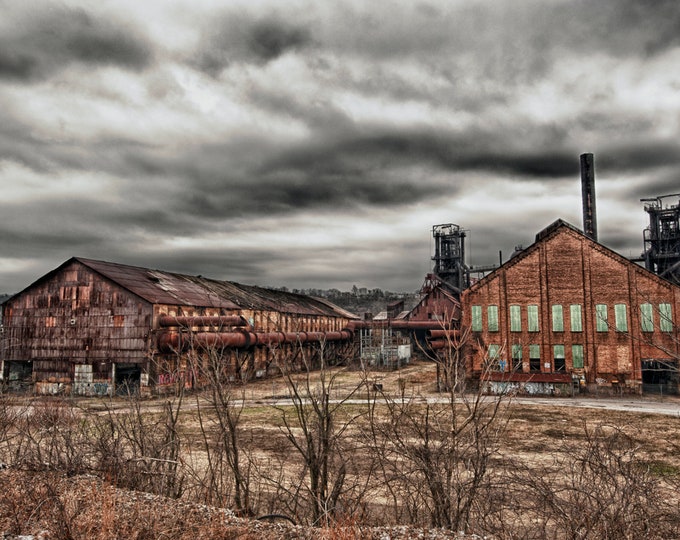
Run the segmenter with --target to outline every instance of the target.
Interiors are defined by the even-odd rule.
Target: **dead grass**
[[[336,540],[386,537],[367,525],[384,524],[387,501],[376,487],[368,501],[361,518],[343,518],[332,528],[309,531],[284,525],[235,519],[228,511],[205,507],[185,498],[178,501],[165,499],[154,495],[117,490],[99,478],[78,476],[70,479],[55,471],[30,472],[10,470],[0,472],[0,533],[35,535],[49,529],[50,539],[109,538],[165,538],[169,539],[202,538],[324,538]],[[512,402],[508,410],[507,426],[503,432],[498,452],[490,464],[495,471],[523,470],[538,476],[555,463],[555,454],[569,447],[577,448],[586,442],[586,434],[598,427],[606,434],[609,425],[624,432],[637,449],[640,466],[665,485],[680,485],[680,419],[663,415]],[[240,427],[243,431],[245,448],[259,467],[279,467],[277,474],[293,477],[301,473],[301,464],[295,460],[284,434],[281,405],[273,406],[272,402],[288,396],[283,379],[253,382],[244,389],[246,403],[242,411]],[[385,393],[436,397],[434,364],[416,362],[400,371],[372,373],[368,382],[381,384]],[[195,396],[187,396],[183,405],[179,426],[185,465],[200,468],[205,460]],[[76,404],[83,411],[106,415],[112,410],[123,413],[127,407],[124,401],[80,400]],[[357,438],[351,458],[353,474],[362,475],[370,473],[369,453]],[[54,408],[54,401],[39,400],[40,418],[52,426],[57,420],[49,415],[64,414],[63,403]],[[261,483],[258,514],[275,508],[276,490]],[[348,371],[341,374],[337,398],[357,387],[361,373]],[[339,420],[362,415],[363,404],[349,403],[342,408]],[[142,402],[143,412],[156,418],[166,398]],[[360,422],[347,430],[347,436],[361,438]],[[13,406],[18,410],[27,404],[13,400]],[[362,390],[355,398],[365,398],[369,390]],[[195,498],[200,490],[186,490]],[[378,404],[378,413],[387,409]],[[391,538],[400,538],[398,530]],[[255,466],[254,474],[263,472]],[[210,415],[207,406],[202,411]]]

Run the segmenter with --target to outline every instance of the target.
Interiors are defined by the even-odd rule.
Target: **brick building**
[[[680,333],[677,322],[680,305],[680,288],[661,278],[589,238],[568,223],[559,220],[537,234],[535,242],[462,293],[463,325],[471,330],[472,339],[466,346],[466,354],[473,377],[481,378],[491,391],[499,391],[510,386],[527,392],[548,393],[570,393],[580,388],[600,391],[604,389],[632,392],[651,391],[677,392]]]

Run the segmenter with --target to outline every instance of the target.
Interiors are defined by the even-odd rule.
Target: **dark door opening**
[[[642,360],[642,390],[644,393],[665,394],[678,394],[678,383],[680,379],[677,361],[667,360],[650,360]]]
[[[115,364],[115,391],[116,395],[138,395],[139,391],[141,376],[141,367],[136,364]]]
[[[33,383],[33,361],[5,361],[5,373],[3,374],[10,390],[17,392],[28,391]]]

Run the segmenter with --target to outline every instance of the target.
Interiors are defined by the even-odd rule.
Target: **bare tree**
[[[516,477],[516,492],[522,492],[515,500],[516,513],[532,516],[532,536],[574,539],[607,539],[674,538],[680,533],[677,511],[669,500],[670,490],[665,489],[647,465],[634,438],[617,426],[599,424],[592,428],[584,425],[584,438],[577,442],[569,442],[551,454],[553,459],[538,470],[526,469]]]
[[[507,420],[504,396],[484,396],[480,388],[468,394],[465,379],[464,361],[461,355],[462,341],[469,338],[465,334],[460,341],[452,343],[439,355],[440,371],[445,377],[446,384],[440,385],[444,392],[440,398],[432,401],[401,392],[395,396],[387,392],[371,400],[370,419],[370,437],[379,462],[386,488],[393,501],[393,511],[396,517],[405,512],[412,523],[424,525],[425,518],[432,526],[464,531],[469,529],[479,500],[487,494],[491,486],[489,465],[498,448]]]
[[[245,395],[243,382],[230,373],[221,352],[213,347],[200,351],[191,351],[191,366],[205,387],[204,393],[196,394],[196,406],[203,445],[205,450],[207,465],[202,482],[207,503],[225,506],[231,503],[240,514],[249,515],[253,513],[253,503],[251,495],[251,482],[252,463],[244,441],[246,435],[240,421],[245,402]],[[233,494],[233,501],[229,498],[229,494]]]
[[[365,412],[362,408],[354,412],[347,404],[363,384],[357,385],[333,399],[342,370],[329,370],[325,342],[321,341],[315,351],[301,346],[299,357],[303,367],[301,375],[292,373],[289,366],[282,367],[292,407],[279,406],[284,434],[302,461],[304,476],[301,483],[294,483],[286,489],[304,501],[309,512],[309,521],[314,525],[329,525],[341,515],[348,514],[361,505],[370,473],[360,477],[352,472],[352,437],[348,434]]]

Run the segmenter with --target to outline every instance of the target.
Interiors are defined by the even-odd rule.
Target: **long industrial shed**
[[[11,388],[49,394],[104,395],[133,390],[142,394],[161,393],[181,386],[195,386],[201,383],[201,368],[213,356],[218,356],[221,367],[230,378],[247,379],[264,376],[285,366],[295,368],[305,362],[318,363],[322,355],[329,361],[347,360],[354,356],[353,324],[358,317],[324,300],[282,291],[138,267],[74,257],[39,279],[4,303],[0,345],[0,378]]]

